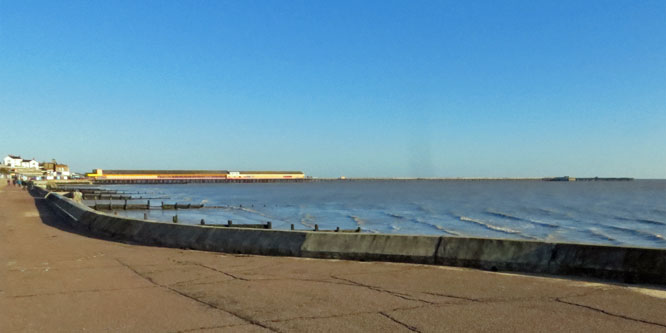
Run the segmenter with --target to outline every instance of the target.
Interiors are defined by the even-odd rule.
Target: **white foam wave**
[[[507,219],[525,222],[545,227],[552,228],[558,228],[559,226],[545,222],[533,219],[520,217],[510,214],[492,210],[487,210],[487,214],[488,213],[495,216]]]
[[[584,230],[596,237],[599,238],[615,243],[619,242],[616,239],[609,236],[603,233],[595,228],[589,228],[591,229],[586,229]]]
[[[513,234],[518,235],[522,237],[534,239],[534,237],[528,236],[517,230],[512,229],[507,227],[503,227],[494,225],[481,220],[476,219],[464,216],[457,217],[462,221],[471,222],[482,226],[490,230],[496,231],[509,234]]]

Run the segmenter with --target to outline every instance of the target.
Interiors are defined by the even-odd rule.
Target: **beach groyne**
[[[666,285],[666,250],[660,249],[498,239],[405,235],[295,231],[188,225],[134,219],[98,212],[63,196],[35,186],[32,190],[32,195],[44,198],[55,213],[75,228],[102,237],[148,245],[232,253],[371,261],[386,261],[466,267],[497,271],[588,277],[628,283],[645,283]]]

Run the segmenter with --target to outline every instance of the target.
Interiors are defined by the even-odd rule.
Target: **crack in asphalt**
[[[416,328],[417,327],[412,326],[400,321],[384,312],[379,312],[379,314],[404,327],[411,331],[420,333],[421,331]]]
[[[331,278],[336,279],[350,283],[351,285],[363,287],[375,291],[389,294],[396,297],[407,300],[420,302],[433,305],[438,304],[436,303],[412,297],[392,291],[373,286],[364,284],[351,280],[338,277],[331,275]]]
[[[624,315],[612,313],[601,309],[586,305],[572,302],[565,301],[559,298],[553,299],[557,302],[573,306],[575,306],[587,309],[601,313],[610,316],[627,320],[658,326],[666,328],[666,324],[659,323],[645,320],[631,317]]]
[[[216,329],[223,328],[227,328],[243,326],[247,326],[249,324],[233,324],[229,325],[225,325],[207,326],[182,330],[176,331],[171,332],[174,333],[181,333],[194,332],[204,330]]]
[[[359,315],[374,314],[381,314],[382,311],[362,311],[358,312],[330,315],[324,316],[305,316],[279,319],[267,320],[273,322],[285,322],[297,320],[327,319],[334,318],[339,318],[355,316]],[[389,310],[384,310],[389,312],[420,309],[430,306],[431,305],[419,305],[421,306],[401,307],[396,308]]]
[[[306,316],[296,317],[281,319],[273,319],[268,321],[276,323],[280,323],[285,322],[297,320],[310,320],[321,319],[340,318],[354,316],[358,315],[373,314],[377,314],[380,312],[374,311],[364,311],[360,312],[348,313],[332,315],[324,316]]]
[[[436,293],[432,292],[423,292],[421,293],[426,294],[436,296],[451,298],[455,299],[459,299],[473,302],[477,302],[484,303],[485,301],[481,299],[472,298],[468,297],[451,295],[447,294]]]
[[[222,271],[216,268],[195,262],[189,261],[181,261],[173,259],[172,260],[173,262],[182,265],[193,265],[197,266],[223,274],[232,278],[236,280],[246,281],[250,281],[251,280],[226,272]]]
[[[265,325],[258,321],[250,317],[235,313],[231,311],[222,308],[212,303],[202,300],[171,287],[157,283],[149,277],[143,275],[129,265],[116,258],[116,260],[122,265],[133,272],[138,276],[146,280],[155,285],[168,290],[179,295],[195,301],[208,307],[222,311],[242,320],[251,324],[264,328],[273,332],[280,332],[275,329]]]

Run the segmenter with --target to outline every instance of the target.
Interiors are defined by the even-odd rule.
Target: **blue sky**
[[[0,154],[20,154],[42,160],[59,159],[78,171],[100,168],[299,170],[318,177],[356,176],[439,177],[628,176],[640,178],[666,178],[666,1],[148,1],[0,1]]]

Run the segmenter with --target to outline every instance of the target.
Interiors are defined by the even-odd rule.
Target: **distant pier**
[[[176,184],[199,183],[262,183],[285,182],[296,182],[303,181],[307,179],[304,173],[300,171],[237,171],[215,170],[109,170],[95,169],[92,173],[86,175],[96,184]]]
[[[203,183],[298,183],[310,181],[310,179],[95,179],[92,184],[101,185],[124,184],[180,184]]]

